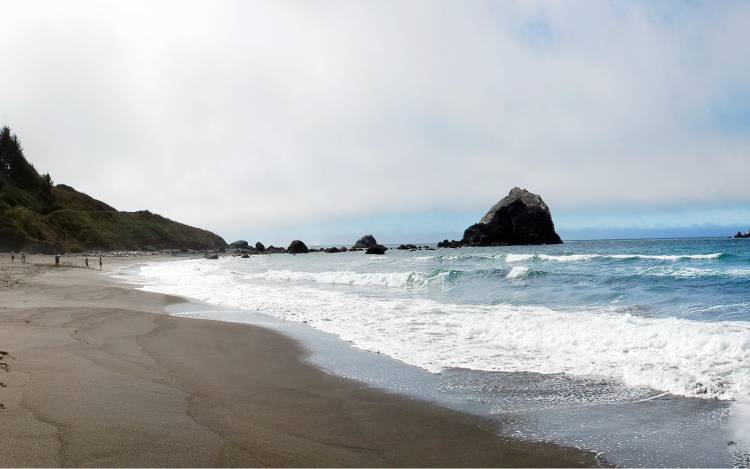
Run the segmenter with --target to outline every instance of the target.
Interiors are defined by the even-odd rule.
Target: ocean
[[[499,419],[504,432],[513,437],[558,442],[598,451],[608,462],[629,466],[748,465],[750,456],[750,240],[714,239],[568,241],[562,245],[445,249],[413,251],[390,250],[383,257],[358,253],[251,256],[145,263],[127,274],[145,290],[185,296],[212,306],[174,314],[256,324],[266,322],[306,338],[312,361],[327,370],[389,389]],[[339,345],[331,346],[325,335],[334,337]]]

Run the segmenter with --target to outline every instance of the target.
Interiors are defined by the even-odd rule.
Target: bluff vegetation
[[[20,142],[7,126],[0,130],[0,252],[10,250],[46,253],[78,252],[88,250],[220,249],[227,245],[222,238],[210,232],[173,221],[148,211],[122,212],[67,185],[55,184],[48,173],[40,175],[31,163],[26,159]]]

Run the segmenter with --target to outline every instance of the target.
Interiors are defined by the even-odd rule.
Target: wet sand
[[[591,466],[597,463],[590,453],[543,443],[523,442],[499,437],[495,422],[373,389],[361,383],[330,375],[304,362],[304,351],[292,339],[255,326],[171,317],[162,313],[165,306],[182,300],[176,297],[142,292],[116,282],[96,270],[81,268],[83,258],[63,258],[63,267],[53,269],[51,256],[29,256],[30,265],[12,264],[4,255],[0,262],[0,350],[9,354],[0,356],[0,466],[562,466]],[[105,271],[119,264],[138,260],[105,258]]]

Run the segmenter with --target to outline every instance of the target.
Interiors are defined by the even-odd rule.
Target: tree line
[[[53,181],[48,173],[40,175],[31,163],[28,162],[24,155],[22,146],[17,136],[11,132],[10,128],[6,126],[0,130],[0,189],[4,183],[10,183],[23,189],[36,192],[43,196],[49,200],[51,197],[51,190],[53,185]]]

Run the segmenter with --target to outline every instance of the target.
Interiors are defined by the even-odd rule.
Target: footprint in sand
[[[6,363],[0,363],[0,370],[8,372],[9,371],[8,366]]]

